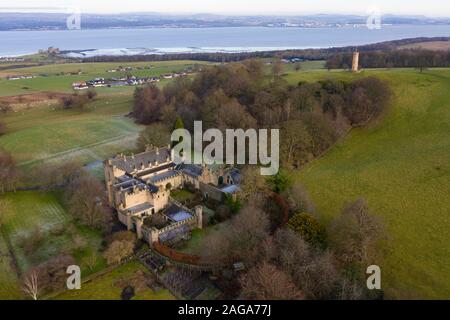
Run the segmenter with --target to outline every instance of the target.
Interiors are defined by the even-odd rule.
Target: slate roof
[[[193,164],[182,164],[181,166],[180,164],[179,170],[183,171],[185,173],[194,177],[197,177],[202,175],[203,174],[203,170],[202,166],[197,165]]]
[[[183,221],[192,217],[192,214],[188,212],[184,209],[172,203],[163,211],[163,214],[169,218],[171,220],[175,222]]]
[[[167,162],[168,158],[170,158],[171,153],[168,147],[164,147],[162,148],[154,149],[135,155],[131,156],[127,156],[117,157],[112,160],[112,164],[125,171],[129,173],[133,172],[135,169],[140,170],[142,166],[147,167],[151,164],[153,166],[156,162],[161,163]]]
[[[181,174],[179,171],[175,170],[170,170],[157,175],[150,177],[152,178],[147,179],[147,181],[154,184],[155,183],[177,176]]]
[[[149,210],[154,206],[147,202],[145,202],[143,203],[126,209],[126,211],[132,214],[136,214],[144,211]]]

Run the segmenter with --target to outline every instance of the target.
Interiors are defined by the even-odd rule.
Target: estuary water
[[[0,56],[8,56],[29,54],[51,46],[70,51],[72,56],[90,56],[106,54],[113,55],[192,52],[234,52],[305,48],[323,48],[345,46],[353,46],[405,38],[422,37],[450,36],[450,25],[400,25],[396,26],[384,25],[380,30],[370,30],[365,27],[307,28],[245,27],[195,28],[152,28],[130,29],[91,29],[48,31],[0,31]]]

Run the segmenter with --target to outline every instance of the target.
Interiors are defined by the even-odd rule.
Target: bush
[[[269,185],[273,192],[280,193],[284,191],[289,188],[292,182],[290,178],[284,171],[280,170],[276,175],[270,177],[267,181]]]
[[[73,95],[61,98],[62,109],[72,109],[76,108],[83,109],[86,103],[87,97],[81,96],[77,94],[73,94]]]
[[[6,112],[4,113],[11,111],[12,111],[12,107],[7,103],[0,103],[0,111],[2,112]]]
[[[90,100],[92,100],[98,95],[96,91],[91,89],[86,92],[86,97]]]
[[[291,218],[288,223],[288,227],[297,233],[306,241],[314,245],[319,246],[323,246],[325,243],[326,235],[326,231],[323,225],[320,224],[314,217],[309,214],[305,213],[298,213]]]
[[[31,255],[32,254],[41,246],[45,239],[44,235],[39,227],[37,227],[27,236],[23,237],[20,241],[20,245],[24,250],[27,255]]]

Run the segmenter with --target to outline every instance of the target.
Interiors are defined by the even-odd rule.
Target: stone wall
[[[224,198],[224,193],[219,189],[211,185],[203,183],[199,183],[199,188],[202,194],[205,198],[211,198],[217,201],[222,201]]]

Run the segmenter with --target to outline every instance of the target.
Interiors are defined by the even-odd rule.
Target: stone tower
[[[203,207],[200,205],[199,205],[195,207],[195,214],[197,222],[197,228],[202,229],[203,227],[203,218],[202,220],[203,214]]]
[[[359,70],[359,53],[357,49],[353,54],[352,67],[352,72],[358,72]]]

